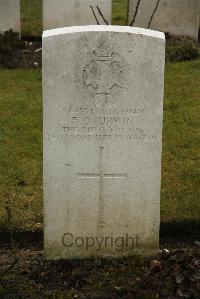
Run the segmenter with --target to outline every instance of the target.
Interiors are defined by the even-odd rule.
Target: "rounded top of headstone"
[[[64,27],[55,29],[47,30],[43,32],[43,38],[47,38],[48,37],[74,33],[91,32],[118,32],[134,34],[145,36],[153,37],[165,40],[165,36],[163,32],[147,29],[137,27],[123,26],[103,25],[88,25],[84,26],[80,26]]]

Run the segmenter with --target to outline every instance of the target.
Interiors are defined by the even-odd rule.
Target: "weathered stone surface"
[[[161,0],[158,2],[158,0],[142,0],[139,4],[136,18],[133,26],[147,28],[152,15],[158,3],[158,6],[153,17],[150,27],[150,29],[161,31],[166,33],[168,32],[173,35],[182,36],[186,36],[198,40],[199,20],[200,0]],[[129,20],[131,21],[136,10],[138,0],[130,0]]]
[[[0,32],[4,32],[9,30],[11,29],[15,32],[19,32],[20,34],[20,0],[0,0]]]
[[[98,5],[106,20],[111,24],[112,6],[112,0],[58,0],[60,1],[52,0],[43,0],[43,26],[44,30],[58,28],[68,26],[92,25],[97,24],[92,12],[90,5],[94,8],[95,12],[98,17],[100,24],[104,24],[102,19],[99,15],[96,6]]]
[[[81,27],[69,27],[46,31],[43,35],[43,73],[44,119],[44,175],[45,251],[46,257],[51,259],[96,256],[124,256],[139,251],[157,250],[159,239],[160,207],[161,156],[162,140],[163,86],[165,42],[163,33],[136,28],[112,26],[83,26]]]

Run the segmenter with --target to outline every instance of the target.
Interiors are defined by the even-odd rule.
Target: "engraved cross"
[[[80,178],[97,179],[95,178],[99,179],[99,210],[98,221],[98,225],[105,225],[105,223],[103,219],[104,213],[105,204],[104,199],[104,183],[105,179],[111,179],[115,178],[116,179],[127,178],[127,173],[104,173],[103,157],[103,153],[104,147],[100,147],[99,150],[99,173],[77,173],[77,174]]]

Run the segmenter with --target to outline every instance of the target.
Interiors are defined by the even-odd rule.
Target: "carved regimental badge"
[[[101,41],[98,48],[88,54],[88,55],[79,65],[76,70],[76,83],[77,87],[81,93],[86,98],[94,101],[98,104],[103,105],[107,103],[114,103],[120,95],[124,93],[128,85],[129,71],[129,67],[124,58],[119,54],[111,51],[110,46],[106,41]]]

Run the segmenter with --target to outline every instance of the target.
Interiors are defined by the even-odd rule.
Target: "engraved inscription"
[[[99,46],[94,51],[90,52],[86,58],[84,58],[82,64],[79,60],[79,64],[76,70],[76,84],[80,92],[88,99],[93,100],[97,105],[103,105],[107,103],[114,103],[116,100],[123,92],[128,86],[129,68],[128,64],[125,60],[120,54],[116,53],[111,50],[109,42],[103,39],[99,40]]]
[[[90,140],[103,141],[108,141],[148,142],[155,141],[157,138],[155,134],[147,132],[147,128],[143,128],[141,119],[144,119],[145,110],[144,108],[132,107],[129,106],[121,108],[113,106],[109,108],[101,107],[89,107],[68,105],[62,108],[63,114],[63,122],[59,130],[48,135],[48,140],[56,139],[67,140],[70,138],[80,141]]]
[[[99,147],[99,172],[97,173],[77,173],[77,175],[81,178],[91,178],[93,179],[98,178],[99,180],[99,200],[98,219],[98,225],[105,225],[104,218],[105,199],[104,192],[104,181],[107,177],[107,179],[114,179],[112,178],[118,179],[122,178],[127,178],[127,173],[116,173],[118,174],[113,173],[107,174],[109,173],[104,173],[103,157],[103,153],[104,147],[100,146],[102,147]]]

